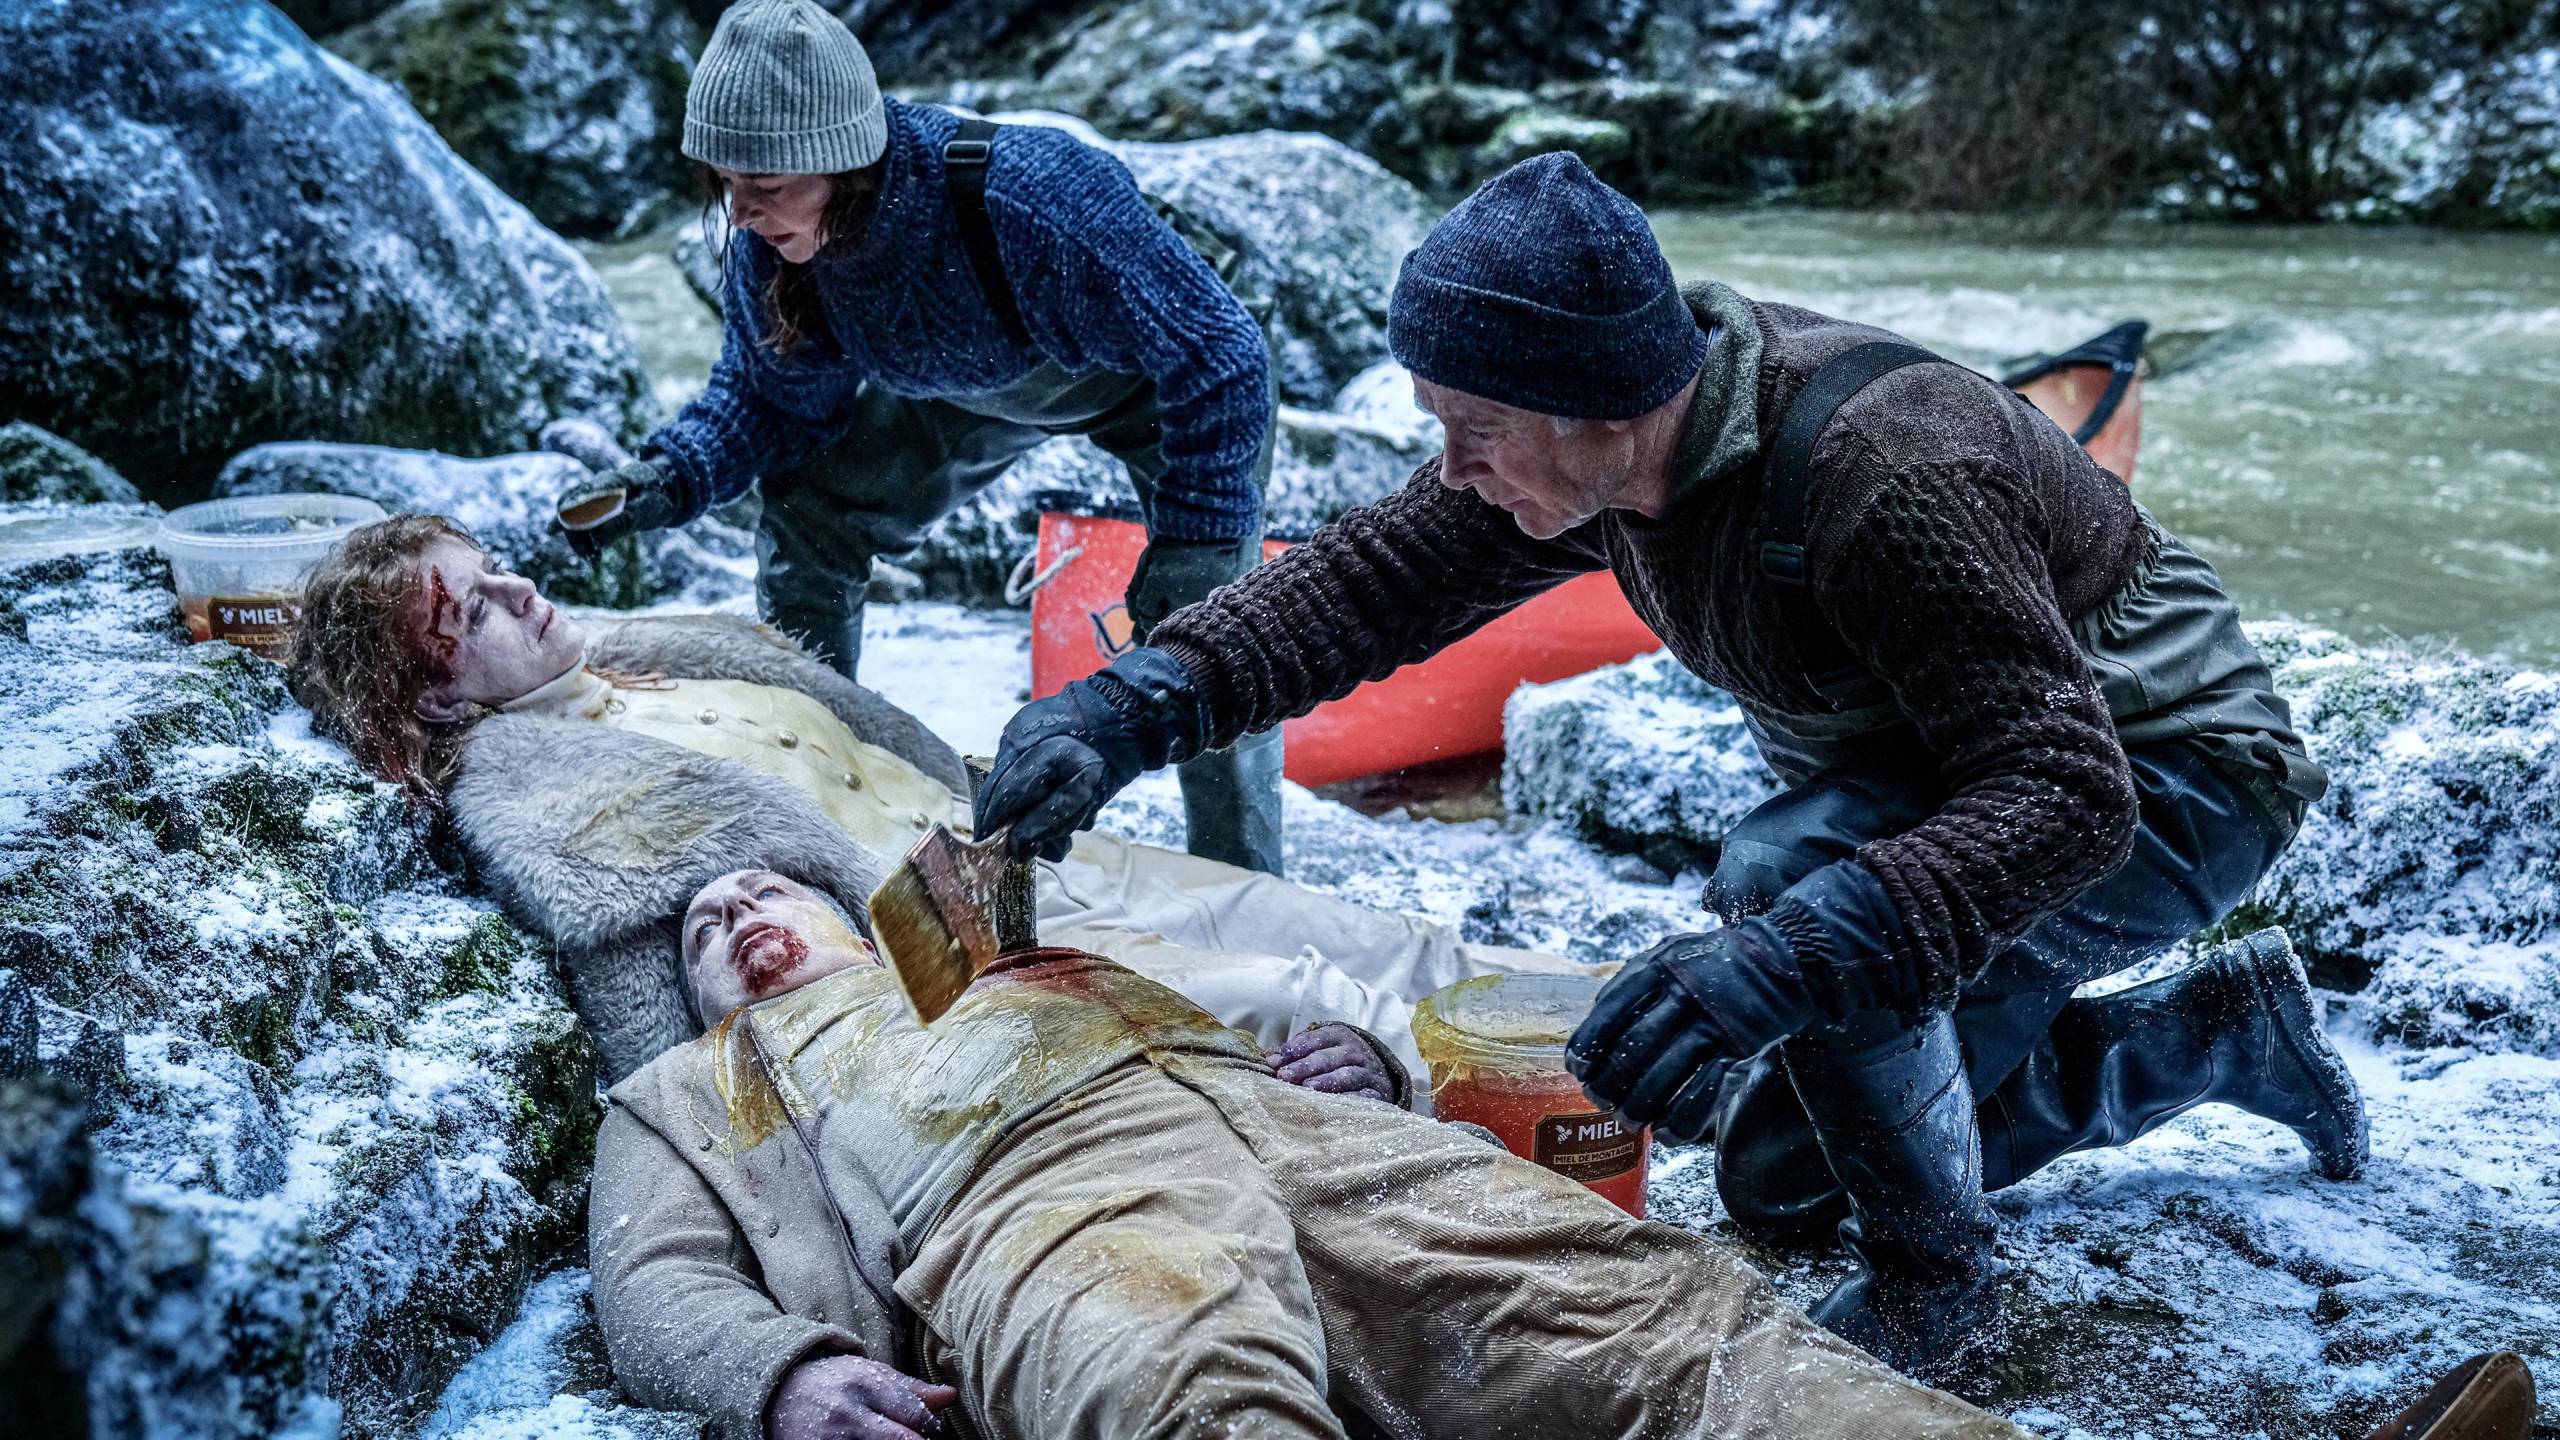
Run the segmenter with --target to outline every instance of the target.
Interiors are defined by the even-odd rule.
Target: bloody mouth
[[[795,932],[770,925],[757,925],[745,930],[732,947],[730,958],[735,972],[751,997],[761,998],[803,963],[808,953],[806,942]]]

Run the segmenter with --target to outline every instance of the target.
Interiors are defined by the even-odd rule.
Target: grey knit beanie
[[[811,0],[743,0],[723,13],[693,75],[687,99],[681,152],[698,162],[739,173],[830,174],[863,168],[879,158],[886,144],[886,120],[881,96],[868,55],[843,23]]]
[[[1708,346],[1640,209],[1591,173],[1578,156],[1561,152],[1531,158],[1494,177],[1451,211],[1403,262],[1391,295],[1387,336],[1393,357],[1414,375],[1457,390],[1540,414],[1602,420],[1630,420],[1666,402],[1698,373]]]

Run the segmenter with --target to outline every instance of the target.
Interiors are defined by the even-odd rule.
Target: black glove
[[[556,503],[556,520],[570,547],[583,559],[593,564],[604,547],[627,535],[673,526],[682,519],[672,476],[660,465],[648,460],[633,460],[608,472],[593,474],[572,485]]]
[[[1191,541],[1154,538],[1142,552],[1125,595],[1136,638],[1143,644],[1155,627],[1176,610],[1205,598],[1213,589],[1243,574],[1260,548],[1257,540]]]
[[[1102,807],[1143,771],[1188,759],[1200,751],[1207,727],[1205,709],[1191,675],[1165,651],[1143,646],[1119,657],[1107,668],[1019,711],[1004,729],[989,776],[979,790],[975,811],[976,835],[987,836],[1010,824],[1009,850],[1017,859],[1035,853],[1053,861],[1065,857],[1074,833],[1090,826]]]
[[[1668,1139],[1692,1143],[1712,1130],[1715,1096],[1729,1067],[1808,1027],[1878,1008],[1911,1014],[1950,1002],[1915,966],[1906,925],[1876,874],[1853,857],[1819,868],[1789,887],[1767,914],[1734,922],[1717,931],[1671,937],[1614,977],[1567,1046],[1567,1066],[1596,1101],[1617,1108],[1630,1122],[1654,1124]]]
[[[1566,1064],[1592,1098],[1637,1125],[1651,1124],[1668,1141],[1694,1143],[1713,1127],[1715,1098],[1730,1067],[1821,1019],[1790,946],[1765,920],[1753,919],[1710,932],[1674,936],[1659,943],[1610,981],[1567,1045]]]

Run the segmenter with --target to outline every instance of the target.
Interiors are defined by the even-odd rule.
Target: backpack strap
[[[1928,350],[1898,340],[1860,344],[1826,362],[1804,385],[1781,417],[1764,457],[1762,495],[1757,519],[1759,569],[1779,588],[1798,660],[1811,687],[1837,710],[1855,709],[1891,698],[1884,685],[1859,662],[1812,600],[1807,555],[1810,504],[1814,482],[1811,459],[1815,444],[1839,408],[1870,383],[1907,366],[1944,360]]]
[[[1018,349],[1032,349],[1030,336],[1005,273],[987,204],[986,187],[993,142],[1000,127],[982,117],[963,118],[957,133],[943,148],[950,200],[960,239],[977,282],[991,310],[1010,343]]]

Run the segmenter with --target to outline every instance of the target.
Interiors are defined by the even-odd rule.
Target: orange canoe
[[[2141,389],[2148,370],[2143,353],[2148,323],[2130,320],[2055,356],[2037,358],[2001,377],[2003,384],[2022,395],[2072,436],[2100,465],[2130,484],[2140,443]]]
[[[1521,683],[1564,678],[1659,648],[1661,643],[1628,607],[1613,576],[1602,572],[1572,579],[1425,660],[1285,724],[1286,774],[1303,785],[1315,786],[1500,748],[1502,706]],[[1123,594],[1146,539],[1142,526],[1130,519],[1052,512],[1041,515],[1036,570],[1052,577],[1032,595],[1032,693],[1044,697],[1100,668],[1132,643]],[[1265,553],[1278,554],[1286,545],[1272,540]]]
[[[1286,775],[1304,785],[1316,786],[1500,749],[1502,708],[1520,684],[1562,679],[1658,649],[1662,642],[1636,617],[1611,574],[1597,572],[1562,584],[1439,653],[1286,724]],[[1146,538],[1141,524],[1129,517],[1046,509],[1041,517],[1034,566],[1041,580],[1032,597],[1032,692],[1042,698],[1095,671],[1132,645],[1124,593]],[[2142,323],[2133,322],[2004,378],[2121,477],[2129,479],[2139,438]],[[1271,540],[1265,553],[1278,554],[1287,544]]]

